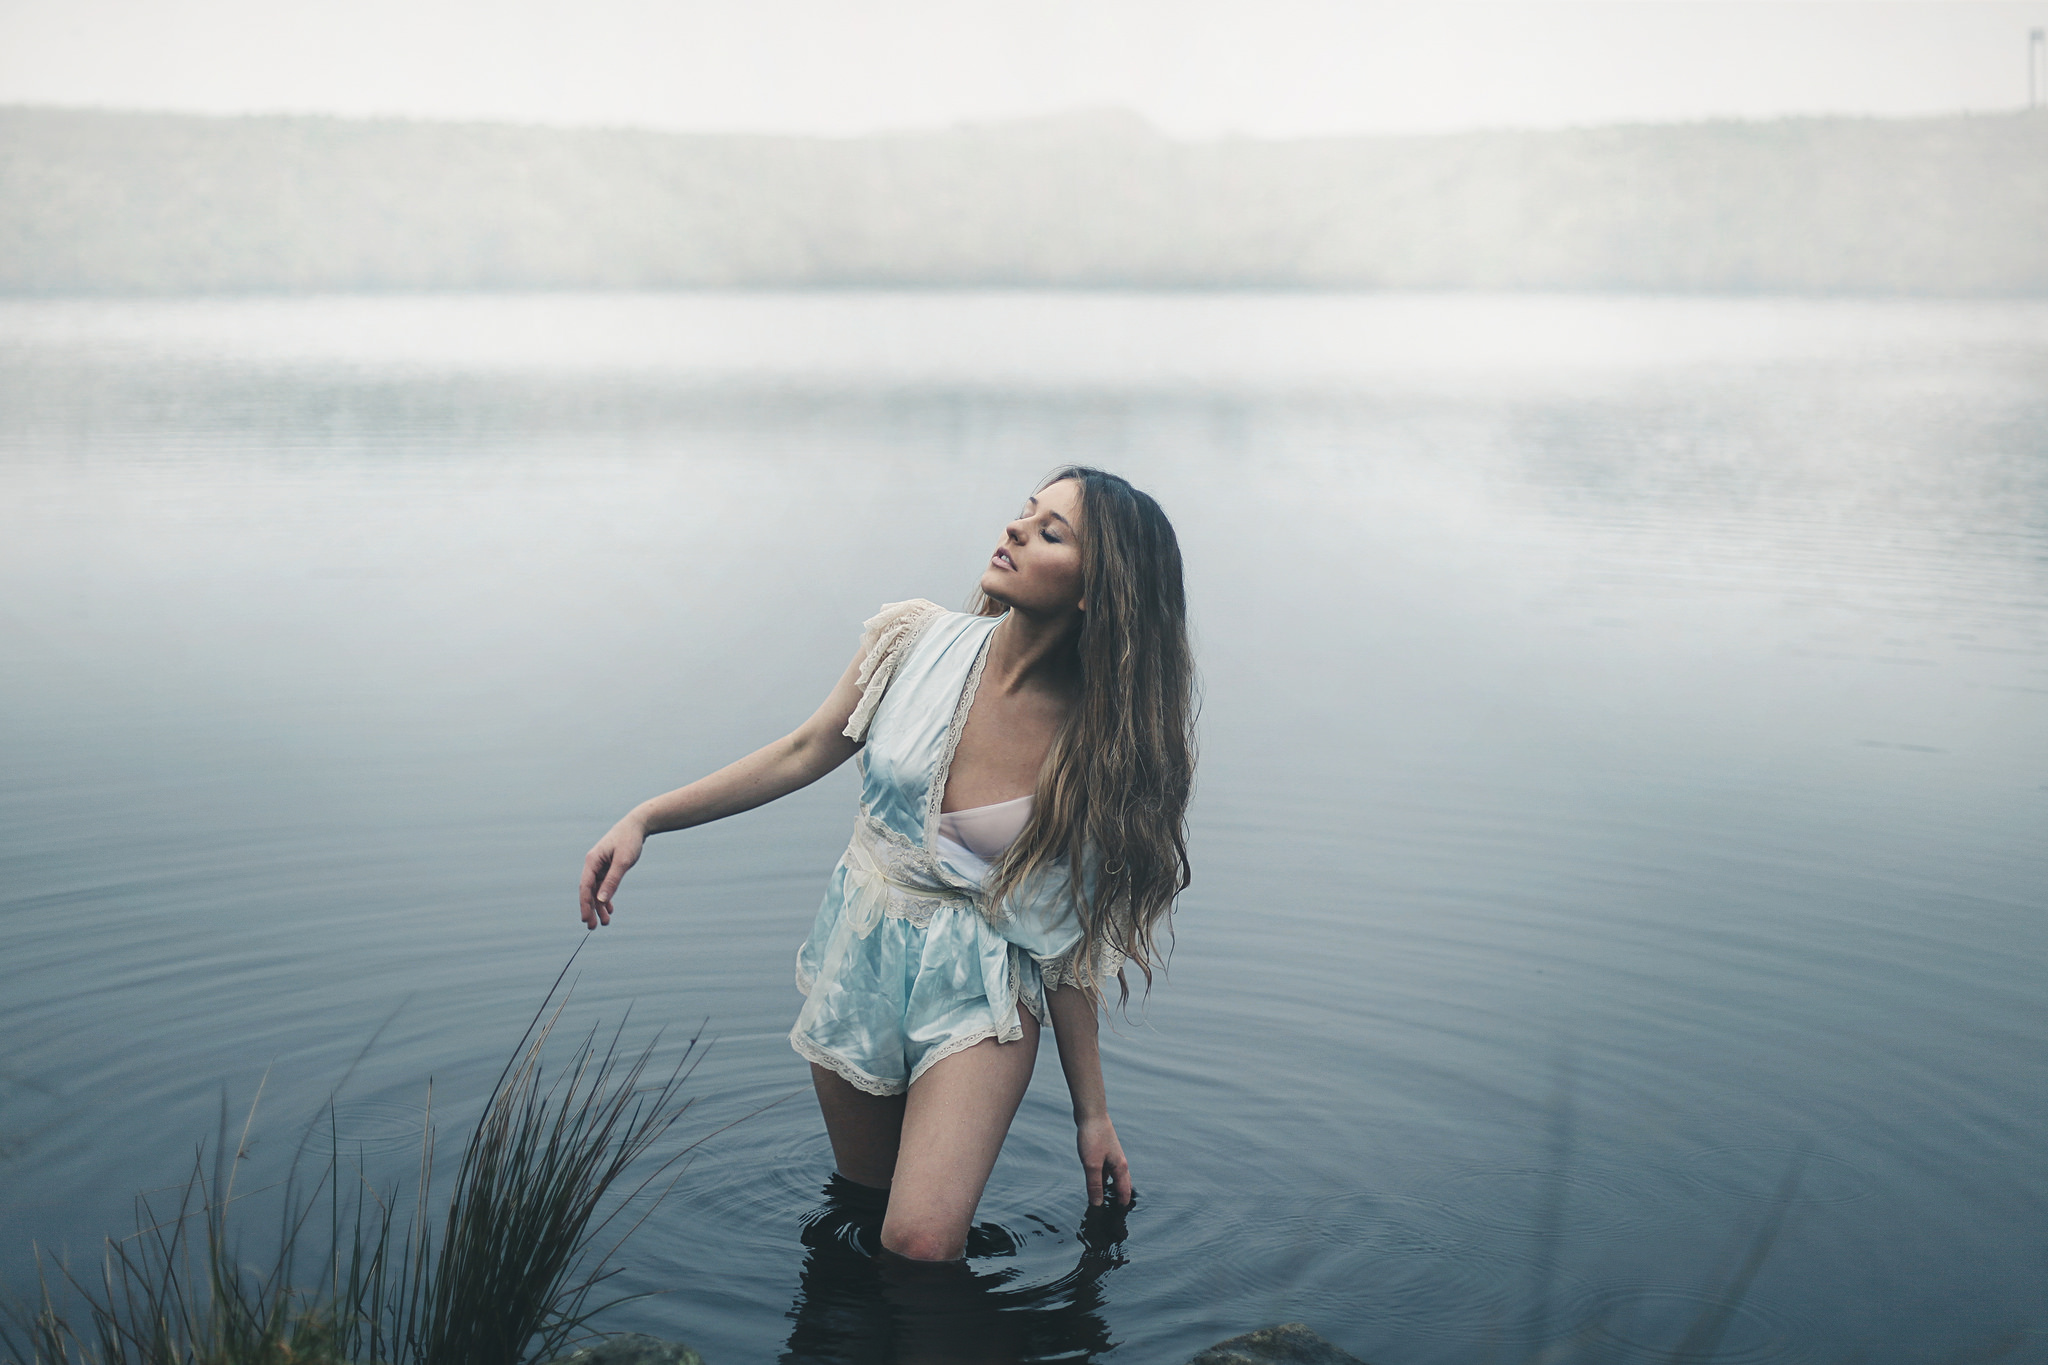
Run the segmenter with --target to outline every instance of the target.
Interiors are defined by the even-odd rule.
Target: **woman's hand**
[[[1128,1163],[1109,1117],[1104,1116],[1082,1121],[1077,1126],[1077,1145],[1087,1184],[1090,1206],[1104,1205],[1106,1196],[1122,1207],[1128,1207],[1134,1197]]]
[[[1077,1146],[1086,1181],[1091,1208],[1103,1206],[1106,1200],[1127,1208],[1134,1198],[1128,1163],[1108,1113],[1098,1045],[1099,1001],[1093,993],[1077,985],[1063,984],[1046,991],[1047,1004],[1071,1098],[1077,1131]]]
[[[613,895],[626,872],[638,861],[646,835],[645,828],[635,816],[630,815],[617,824],[587,853],[579,888],[580,916],[589,931],[610,923]]]

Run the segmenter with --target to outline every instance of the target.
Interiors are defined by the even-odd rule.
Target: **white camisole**
[[[1028,795],[1008,801],[942,813],[937,826],[938,852],[962,870],[981,875],[1014,841],[1028,822],[1033,808],[1034,796]]]

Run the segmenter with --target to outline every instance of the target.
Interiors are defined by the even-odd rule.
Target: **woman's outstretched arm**
[[[1068,1083],[1077,1130],[1077,1145],[1086,1180],[1091,1207],[1105,1203],[1106,1185],[1114,1188],[1112,1196],[1119,1205],[1128,1206],[1134,1194],[1127,1160],[1109,1117],[1099,1055],[1097,999],[1078,986],[1062,985],[1046,992],[1062,1068]]]
[[[626,872],[637,862],[647,835],[695,826],[758,807],[809,784],[848,760],[861,746],[843,733],[862,693],[857,679],[864,656],[857,654],[830,695],[809,720],[789,734],[696,782],[641,803],[613,826],[586,855],[579,889],[580,915],[589,930],[610,922],[613,895]]]

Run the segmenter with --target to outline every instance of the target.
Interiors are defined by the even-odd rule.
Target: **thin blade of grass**
[[[1669,1357],[1673,1365],[1712,1358],[1778,1237],[1795,1198],[1804,1162],[1804,1150],[1790,1162],[1766,1217],[1725,1289],[1715,1299],[1696,1319]]]

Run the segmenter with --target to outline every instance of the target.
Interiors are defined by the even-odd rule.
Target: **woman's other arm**
[[[1061,1063],[1070,1093],[1077,1130],[1077,1147],[1084,1170],[1091,1207],[1105,1203],[1106,1186],[1113,1187],[1115,1203],[1128,1207],[1133,1195],[1128,1163],[1108,1114],[1098,1043],[1098,1006],[1095,997],[1080,987],[1064,985],[1049,990],[1046,995]]]
[[[813,782],[851,757],[861,746],[843,733],[862,694],[858,678],[864,655],[857,653],[831,694],[809,720],[788,735],[695,782],[639,804],[611,828],[586,855],[579,889],[580,915],[589,930],[610,922],[613,896],[623,876],[637,862],[646,836],[707,823],[763,805]]]

